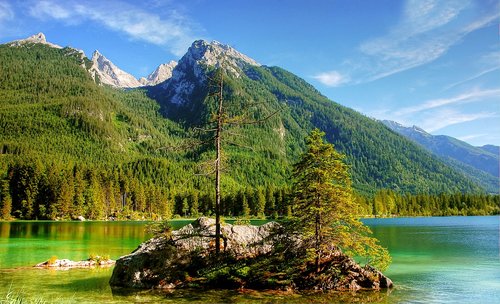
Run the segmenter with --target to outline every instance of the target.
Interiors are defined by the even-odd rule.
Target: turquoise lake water
[[[108,284],[113,269],[77,269],[62,271],[35,269],[30,266],[54,256],[76,260],[86,259],[90,254],[108,255],[114,259],[129,253],[150,236],[144,231],[144,222],[0,222],[0,302],[11,294],[20,295],[26,300],[41,299],[49,303],[149,303],[158,302],[171,303],[190,302],[287,303],[355,303],[500,303],[499,216],[484,217],[448,217],[369,219],[364,220],[384,246],[388,247],[394,262],[385,273],[393,280],[396,286],[393,290],[380,292],[312,294],[290,295],[267,292],[241,292],[220,290],[208,291],[186,290],[169,293],[154,291],[112,291]],[[186,222],[179,221],[174,224],[179,226]]]

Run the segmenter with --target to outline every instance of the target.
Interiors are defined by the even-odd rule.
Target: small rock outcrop
[[[49,42],[48,43],[44,34],[40,32],[40,33],[36,34],[24,39],[18,40],[13,41],[8,44],[11,46],[17,47],[22,46],[28,44],[43,44],[54,48],[61,49],[62,47],[58,45]]]
[[[392,288],[392,281],[380,272],[370,266],[361,266],[337,249],[332,248],[331,253],[322,260],[319,274],[311,263],[304,262],[305,251],[299,238],[284,238],[279,232],[281,225],[271,222],[261,226],[223,224],[221,228],[222,240],[221,256],[215,257],[215,220],[207,218],[200,218],[168,235],[153,238],[143,243],[133,252],[117,260],[110,282],[110,286],[144,289],[159,288],[205,287],[298,290],[350,290]],[[286,241],[286,248],[293,248],[285,253],[277,249]]]
[[[49,268],[53,269],[64,270],[74,268],[79,268],[102,267],[109,267],[115,265],[116,261],[109,259],[102,258],[98,256],[91,259],[90,258],[86,260],[80,261],[74,261],[67,259],[50,259],[44,262],[35,265],[34,267],[39,268]]]

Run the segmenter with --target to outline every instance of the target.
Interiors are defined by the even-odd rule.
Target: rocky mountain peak
[[[160,65],[150,74],[145,78],[143,76],[139,81],[144,85],[149,85],[151,86],[159,84],[172,77],[172,73],[174,69],[177,65],[177,61],[170,61],[169,63],[165,63]]]
[[[208,42],[204,40],[198,40],[193,42],[193,43],[184,56],[180,60],[179,65],[182,66],[194,67],[195,71],[194,72],[197,77],[201,76],[201,67],[206,66],[218,67],[222,64],[226,70],[234,76],[239,77],[241,74],[241,70],[244,66],[248,65],[261,66],[256,61],[227,45],[222,44],[216,41]]]
[[[431,137],[433,136],[421,128],[415,125],[411,127],[405,126],[397,122],[389,120],[383,120],[382,123],[394,131],[398,132],[399,133],[411,133],[415,135],[419,134],[418,135],[426,137]]]
[[[125,88],[131,88],[138,87],[142,85],[135,77],[122,70],[115,65],[108,59],[97,50],[93,54],[91,60],[93,64],[89,71],[92,77],[95,79],[98,77],[101,83],[109,85],[116,87]]]
[[[197,62],[206,64],[212,66],[219,64],[224,60],[224,63],[233,64],[240,66],[247,64],[259,66],[260,64],[254,60],[247,56],[237,51],[233,48],[229,46],[216,41],[208,42],[204,40],[198,40],[193,42],[186,55]]]
[[[44,33],[40,32],[41,33],[36,34],[24,39],[16,40],[10,43],[11,46],[19,46],[30,43],[41,44],[47,45],[51,47],[61,49],[62,47],[58,45],[48,42],[47,43],[46,37]]]
[[[41,32],[37,34],[31,36],[24,40],[29,41],[30,41],[38,43],[47,43],[45,35]]]
[[[173,69],[171,78],[161,85],[168,93],[169,102],[178,105],[186,104],[191,99],[191,95],[197,87],[203,87],[207,76],[207,67],[218,67],[222,66],[231,76],[238,78],[244,74],[243,69],[247,66],[261,66],[256,61],[227,45],[222,44],[216,41],[208,42],[204,40],[196,40],[191,46],[186,53],[180,60],[177,66]]]

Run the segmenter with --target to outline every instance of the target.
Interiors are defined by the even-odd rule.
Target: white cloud
[[[312,77],[317,80],[323,84],[327,86],[335,87],[349,81],[349,79],[348,79],[337,71],[331,71],[327,72],[323,72]]]
[[[500,16],[500,10],[497,8],[482,14],[477,14],[477,4],[469,0],[442,1],[437,0],[408,0],[401,15],[400,20],[395,26],[384,35],[367,40],[359,46],[359,52],[354,59],[345,61],[349,63],[344,65],[340,72],[354,84],[369,82],[402,72],[431,62],[446,54],[449,49],[461,42],[466,35],[474,31],[489,25],[496,21]]]
[[[481,107],[483,111],[477,110],[481,108],[474,105],[470,106],[471,103],[488,103],[493,106],[500,101],[500,89],[492,89],[486,90],[474,89],[474,90],[446,98],[442,98],[427,100],[416,106],[405,107],[400,109],[386,109],[373,112],[370,114],[379,119],[387,119],[396,121],[405,125],[415,125],[420,127],[429,132],[434,132],[449,126],[479,120],[500,117],[498,110],[495,106],[489,108],[489,110],[484,110],[488,107]]]
[[[496,117],[500,116],[496,113],[485,112],[473,113],[464,113],[450,109],[445,109],[440,111],[435,111],[432,116],[430,116],[426,119],[421,122],[420,125],[423,129],[429,132],[434,132],[449,126],[477,120]]]
[[[96,22],[103,25],[111,30],[123,33],[135,40],[140,40],[157,45],[167,47],[169,51],[178,56],[182,55],[186,50],[189,45],[194,39],[193,31],[189,19],[182,15],[174,9],[170,9],[162,8],[162,14],[152,13],[143,9],[121,1],[100,1],[83,3],[70,1],[64,2],[59,2],[52,0],[48,0],[35,3],[30,10],[31,15],[40,19],[54,19],[63,21],[69,24],[85,22]]]
[[[476,139],[481,138],[487,137],[490,135],[482,133],[484,134],[474,134],[464,135],[456,138],[463,141],[467,141]]]
[[[498,10],[472,20],[467,17],[471,5],[470,1],[462,1],[412,0],[407,2],[406,8],[401,22],[387,35],[370,40],[360,46],[360,51],[376,62],[370,70],[367,81],[372,81],[431,62],[442,56],[453,46],[460,42],[467,34],[491,24],[500,16]],[[457,26],[458,21],[461,25]]]
[[[421,104],[414,106],[404,108],[399,110],[395,112],[396,115],[401,116],[412,114],[448,105],[467,103],[478,101],[482,101],[487,98],[497,97],[497,102],[500,97],[500,89],[496,89],[484,90],[474,89],[472,91],[460,94],[456,96],[445,98],[434,99],[426,101]]]
[[[449,85],[444,88],[444,91],[448,90],[452,88],[460,85],[477,79],[485,75],[495,71],[500,70],[500,65],[490,68],[486,68],[488,69],[479,72],[472,76],[468,78],[454,83]]]
[[[450,89],[461,85],[478,79],[487,74],[500,70],[500,52],[492,52],[485,55],[480,58],[477,62],[479,71],[473,75],[467,78],[449,85],[444,88],[443,91],[449,90]]]
[[[40,1],[30,8],[29,13],[34,17],[41,19],[54,18],[52,19],[62,20],[69,19],[73,15],[69,9],[61,6],[53,1]]]
[[[0,24],[4,22],[5,21],[9,21],[13,19],[15,15],[13,10],[8,2],[0,1]]]
[[[16,31],[16,15],[15,11],[9,3],[5,1],[0,1],[0,37],[8,36],[14,34]]]

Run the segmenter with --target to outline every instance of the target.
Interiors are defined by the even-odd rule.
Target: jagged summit
[[[204,40],[195,40],[189,49],[185,57],[207,65],[214,66],[224,61],[225,64],[234,65],[241,67],[246,64],[260,66],[256,61],[229,46],[216,41],[208,42]]]
[[[94,79],[98,78],[102,84],[110,85],[116,87],[127,88],[131,88],[138,87],[142,85],[135,77],[124,71],[119,68],[97,50],[92,54],[92,67],[88,70]]]
[[[115,87],[124,88],[134,88],[142,86],[153,86],[165,81],[171,77],[173,69],[177,66],[177,62],[173,61],[159,66],[146,78],[142,77],[139,81],[132,75],[124,71],[119,68],[97,50],[93,54],[91,60],[93,64],[89,71],[94,79],[96,79],[96,75],[102,84],[110,85]]]
[[[156,85],[168,79],[173,76],[172,75],[173,69],[179,64],[175,61],[170,61],[169,63],[165,63],[160,65],[150,74],[146,77],[147,78],[143,77],[138,81],[140,81],[142,85],[150,85],[148,86]]]
[[[194,73],[194,76],[200,81],[204,80],[204,71],[207,66],[218,66],[222,64],[227,71],[235,77],[239,77],[243,73],[242,68],[248,65],[261,66],[256,61],[229,46],[216,41],[208,42],[204,40],[196,40],[181,59],[178,63],[174,61],[160,65],[149,75],[138,80],[135,77],[119,68],[96,49],[91,57],[92,65],[88,71],[95,80],[103,84],[121,88],[133,88],[143,86],[154,86],[164,82],[171,78],[181,79],[187,74]],[[61,46],[48,42],[44,33],[40,32],[27,38],[13,41],[7,44],[14,46],[21,46],[27,44],[43,44],[55,48],[61,49]],[[192,84],[182,82],[176,93],[185,93],[186,88],[189,91]],[[178,96],[173,99],[175,103],[181,104],[185,101]],[[81,54],[82,60],[86,56],[82,50],[70,48]]]
[[[47,45],[51,47],[61,49],[62,47],[58,45],[48,42],[47,42],[45,34],[41,32],[39,33],[31,36],[27,38],[13,41],[9,44],[12,46],[19,46],[30,43],[43,44]]]
[[[227,45],[222,44],[216,41],[208,42],[204,40],[195,40],[185,55],[179,61],[179,62],[172,72],[172,77],[160,85],[166,91],[165,95],[170,103],[178,105],[185,104],[192,100],[191,94],[198,89],[204,88],[207,75],[207,67],[216,67],[223,65],[224,69],[235,78],[239,78],[244,72],[245,66],[261,66],[256,61]]]
[[[25,41],[28,41],[36,43],[47,43],[45,35],[41,32],[40,33],[33,35],[25,39]]]
[[[204,40],[195,40],[184,56],[179,60],[179,67],[184,70],[188,69],[192,69],[197,78],[203,77],[203,71],[205,66],[218,66],[222,64],[226,70],[234,76],[238,78],[241,74],[241,70],[245,65],[261,66],[256,61],[227,45],[222,44],[216,41],[208,42]],[[173,77],[176,78],[175,70]]]
[[[385,125],[391,129],[400,133],[409,132],[414,132],[418,133],[422,136],[428,137],[432,137],[432,135],[418,126],[414,125],[411,127],[405,126],[397,122],[389,120],[382,120],[381,122]]]

